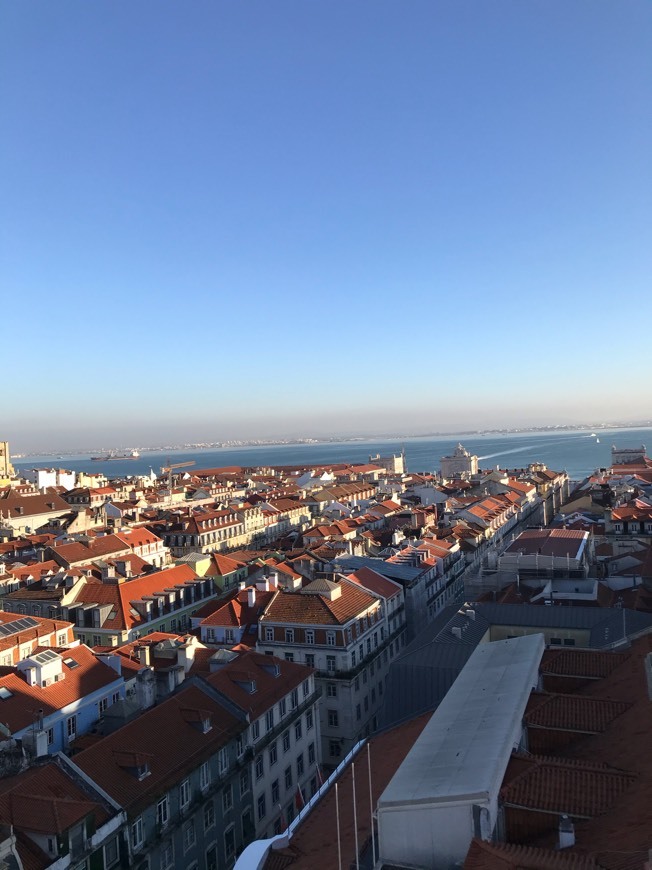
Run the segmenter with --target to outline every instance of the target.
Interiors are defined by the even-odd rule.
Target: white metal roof
[[[480,644],[473,653],[380,798],[379,808],[409,804],[485,800],[497,794],[513,747],[520,737],[523,714],[531,691],[537,684],[539,665],[545,646],[542,633],[497,642]]]

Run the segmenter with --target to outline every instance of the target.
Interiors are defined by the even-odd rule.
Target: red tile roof
[[[199,578],[189,565],[183,564],[115,584],[88,581],[75,597],[75,603],[114,605],[114,615],[106,620],[102,627],[106,629],[127,630],[145,621],[132,607],[132,603],[142,600],[143,596],[154,595],[174,586],[195,582]]]
[[[58,514],[71,512],[70,505],[58,495],[54,494],[43,495],[39,494],[17,495],[9,491],[4,498],[0,497],[0,515],[9,519],[26,518],[43,514]]]
[[[590,818],[603,814],[616,804],[621,796],[636,780],[635,774],[610,767],[603,763],[584,762],[576,760],[520,755],[516,754],[509,763],[505,776],[505,783],[501,790],[501,799],[504,805],[558,815],[564,813],[574,817]]]
[[[540,669],[542,674],[551,674],[564,677],[579,677],[587,679],[603,679],[621,667],[632,655],[628,652],[623,653],[607,651],[568,649],[558,650],[548,649],[544,652]]]
[[[269,603],[277,593],[277,590],[271,591],[264,591],[256,590],[255,601],[253,607],[249,606],[249,591],[245,589],[234,593],[232,598],[225,602],[219,603],[215,610],[201,621],[201,626],[243,627],[257,624],[260,617]]]
[[[580,695],[533,693],[528,703],[525,716],[525,722],[529,726],[593,733],[604,731],[610,723],[632,706],[627,702],[601,698],[593,698]]]
[[[0,721],[5,722],[13,734],[33,724],[37,710],[42,709],[45,716],[63,708],[102,688],[108,688],[120,679],[115,671],[107,665],[99,661],[88,647],[81,645],[77,647],[62,649],[60,653],[63,659],[72,659],[78,663],[78,667],[70,668],[63,664],[64,679],[46,686],[31,686],[26,682],[25,678],[13,669],[4,669],[4,674],[0,679],[0,685],[12,693],[11,697],[0,700]]]
[[[388,600],[393,598],[401,593],[401,587],[397,584],[367,567],[363,567],[348,575],[348,579],[365,588],[377,594],[381,595]]]
[[[265,623],[278,623],[328,625],[342,625],[357,617],[377,603],[377,599],[367,592],[345,583],[340,583],[341,596],[333,600],[318,594],[306,594],[302,592],[279,592],[269,605],[262,619]]]
[[[204,675],[206,682],[226,696],[244,710],[250,712],[252,721],[260,716],[310,676],[312,669],[300,664],[287,661],[248,650],[212,674]],[[243,684],[251,681],[255,683],[256,691],[251,694]],[[276,666],[278,675],[271,672]]]
[[[112,734],[75,756],[74,762],[129,813],[137,813],[180,780],[183,776],[213,755],[232,738],[245,730],[247,724],[227,711],[197,686],[191,686],[147,711]],[[125,753],[138,754],[148,758],[150,775],[140,781],[125,764]],[[200,710],[210,712],[212,728],[205,734],[188,720],[187,710]]]
[[[41,834],[61,834],[92,813],[98,826],[108,820],[108,814],[100,804],[91,800],[85,792],[52,761],[42,766],[33,767],[18,775],[0,779],[0,821],[11,824],[18,830]]]

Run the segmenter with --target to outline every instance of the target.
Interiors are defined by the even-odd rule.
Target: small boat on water
[[[139,452],[134,450],[127,454],[119,454],[111,453],[105,456],[90,457],[91,461],[100,461],[104,462],[111,461],[125,461],[138,459],[140,455]]]

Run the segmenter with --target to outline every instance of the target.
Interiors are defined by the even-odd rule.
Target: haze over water
[[[628,429],[596,430],[599,441],[588,432],[556,432],[474,436],[442,436],[407,439],[403,442],[388,439],[350,442],[250,446],[207,450],[184,450],[165,452],[145,452],[136,460],[100,462],[90,460],[90,455],[31,457],[13,461],[16,468],[49,467],[64,467],[71,470],[103,472],[109,477],[144,474],[153,469],[157,475],[168,460],[175,462],[195,461],[197,469],[234,465],[248,466],[353,463],[367,462],[370,455],[399,452],[404,446],[408,471],[438,471],[440,457],[449,454],[460,441],[471,452],[479,455],[481,468],[522,468],[533,462],[542,462],[554,470],[566,470],[572,479],[581,480],[599,467],[609,467],[611,446],[635,447],[652,442],[652,429]]]

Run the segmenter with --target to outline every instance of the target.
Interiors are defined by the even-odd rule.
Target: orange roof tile
[[[197,686],[190,686],[142,714],[93,746],[76,755],[74,762],[129,813],[136,813],[152,802],[153,797],[161,794],[179,781],[185,772],[197,767],[235,736],[246,729],[246,722],[235,717]],[[126,765],[124,753],[148,755],[150,775],[140,781]],[[212,728],[204,733],[189,721],[186,714],[188,708],[210,712]]]
[[[11,696],[0,700],[0,717],[13,733],[17,732],[33,724],[37,710],[42,709],[45,716],[59,710],[93,692],[112,685],[120,680],[116,672],[110,667],[97,659],[92,651],[83,644],[77,647],[61,650],[61,654],[64,659],[72,659],[78,663],[78,667],[70,668],[64,663],[63,667],[64,679],[44,687],[29,685],[23,676],[14,669],[0,677],[0,685],[12,692]]]
[[[306,594],[302,592],[288,592],[278,593],[270,604],[261,620],[265,622],[325,625],[342,625],[357,617],[378,602],[376,598],[367,592],[345,583],[340,583],[341,593],[340,597],[333,600],[318,594]]]

